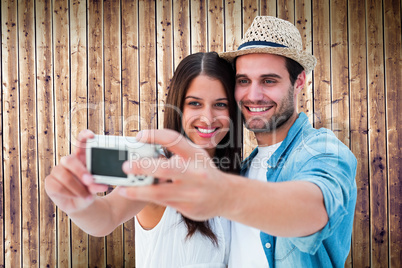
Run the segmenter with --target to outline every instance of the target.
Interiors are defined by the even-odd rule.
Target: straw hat
[[[267,16],[257,16],[250,27],[245,34],[237,51],[225,52],[219,53],[219,56],[231,62],[237,57],[248,54],[261,53],[266,53],[279,55],[290,58],[301,64],[307,75],[314,69],[317,60],[313,55],[303,50],[302,40],[299,31],[292,23],[275,17]]]

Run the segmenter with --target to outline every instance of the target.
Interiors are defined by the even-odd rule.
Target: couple
[[[174,155],[161,160],[167,163],[180,159],[187,162],[186,168],[178,165],[159,165],[143,167],[138,163],[125,163],[122,168],[126,173],[151,174],[161,179],[161,184],[141,187],[118,187],[108,195],[100,197],[94,193],[106,191],[107,186],[94,184],[84,164],[85,141],[94,134],[87,130],[80,133],[79,140],[81,144],[73,155],[65,156],[46,179],[46,190],[51,199],[81,228],[90,234],[101,236],[108,234],[121,224],[135,216],[137,267],[247,267],[343,267],[350,249],[356,194],[355,174],[357,161],[350,150],[337,139],[331,131],[324,129],[314,130],[304,113],[296,114],[295,101],[305,82],[306,74],[312,71],[316,62],[312,55],[302,50],[301,37],[296,27],[287,21],[267,16],[255,17],[237,51],[222,53],[199,53],[188,56],[179,64],[172,79],[166,103],[181,108],[182,117],[167,109],[165,113],[165,130],[142,130],[136,138],[143,142],[156,142],[166,147]],[[241,110],[245,126],[255,133],[258,146],[239,168],[238,122],[235,101]],[[218,165],[200,165],[199,157],[217,160]],[[178,132],[183,132],[188,139],[183,139]],[[235,72],[227,61],[233,63]]]

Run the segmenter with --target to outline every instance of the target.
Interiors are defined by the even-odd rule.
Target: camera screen
[[[92,152],[91,153],[91,170],[92,174],[97,175],[117,177],[122,177],[126,178],[128,176],[122,170],[122,165],[128,158],[128,153],[126,150],[122,150],[99,148],[91,148]]]

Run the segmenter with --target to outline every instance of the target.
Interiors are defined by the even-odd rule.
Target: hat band
[[[251,41],[243,44],[238,47],[238,50],[249,49],[253,48],[270,47],[282,47],[286,48],[287,46],[280,44],[272,42],[262,41]]]

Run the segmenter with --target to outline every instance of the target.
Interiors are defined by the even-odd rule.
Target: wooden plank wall
[[[256,15],[271,15],[286,19],[295,24],[301,32],[305,48],[317,57],[318,65],[310,76],[298,102],[299,110],[306,112],[315,126],[331,128],[342,141],[352,149],[358,160],[357,181],[358,193],[351,253],[345,267],[400,267],[402,263],[402,104],[401,0],[277,0],[241,1],[204,0],[111,1],[81,0],[1,0],[1,108],[0,141],[2,148],[0,167],[0,267],[134,267],[135,260],[133,219],[129,221],[105,238],[97,238],[86,235],[50,202],[44,191],[43,179],[60,158],[74,150],[76,137],[81,129],[90,128],[96,133],[133,136],[141,129],[162,127],[166,89],[175,67],[188,54],[200,51],[219,51],[236,49],[243,35]],[[254,136],[244,129],[244,151],[246,155],[255,147]]]

